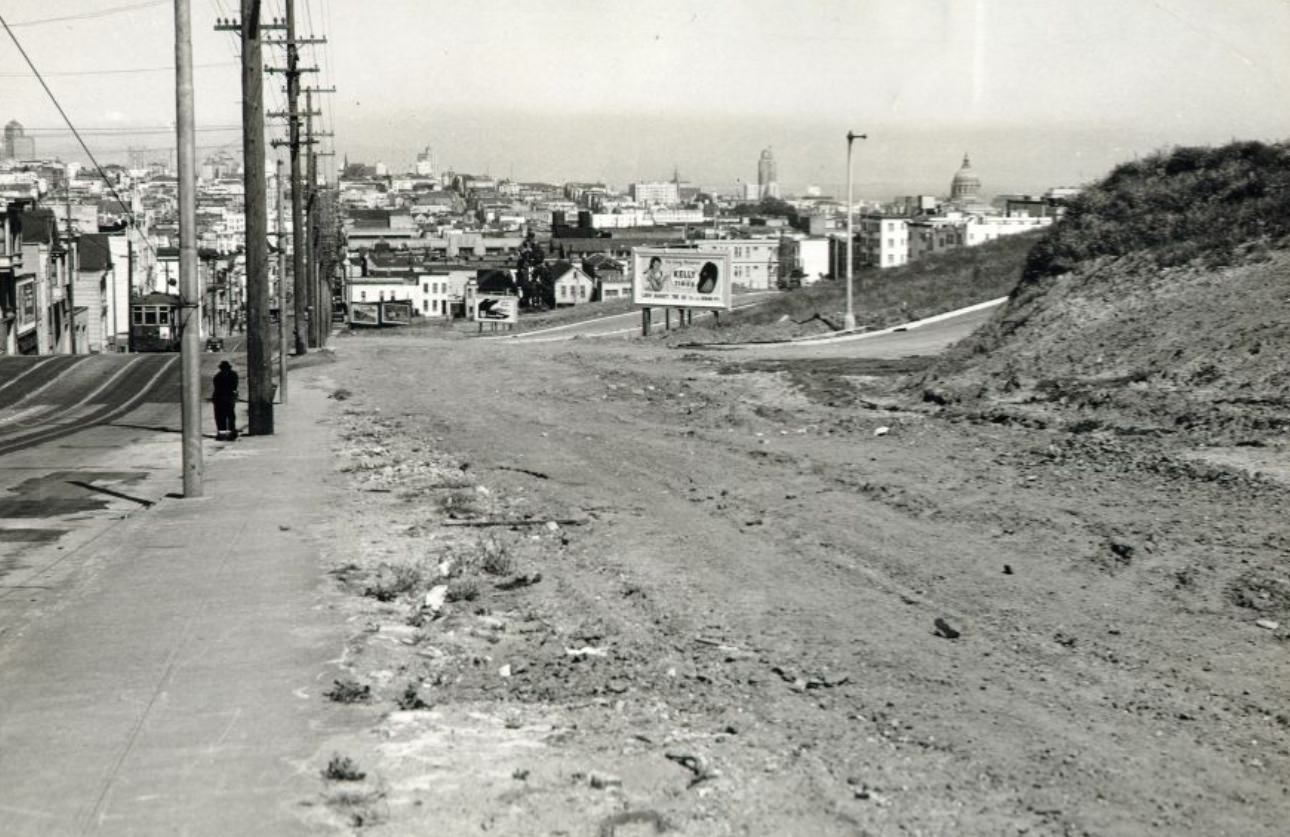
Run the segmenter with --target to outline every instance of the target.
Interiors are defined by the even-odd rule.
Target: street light
[[[853,255],[854,238],[853,225],[854,206],[853,193],[852,162],[852,146],[855,139],[867,139],[867,134],[859,134],[849,131],[847,135],[847,241],[846,256],[847,260],[846,271],[846,310],[844,324],[845,330],[853,330],[856,325],[853,301],[853,290],[852,285],[854,260]]]

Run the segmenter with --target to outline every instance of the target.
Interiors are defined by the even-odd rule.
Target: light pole
[[[846,293],[846,309],[843,327],[847,330],[853,330],[856,325],[853,300],[853,290],[852,286],[854,261],[853,254],[854,239],[853,222],[854,211],[852,165],[852,148],[854,140],[867,138],[866,134],[859,134],[849,131],[847,135],[847,190],[848,198],[847,202]]]

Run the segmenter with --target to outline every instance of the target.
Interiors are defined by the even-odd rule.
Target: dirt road
[[[339,606],[355,627],[346,659],[375,734],[329,742],[368,774],[362,781],[332,783],[336,816],[371,833],[534,834],[1167,834],[1281,834],[1290,814],[1287,485],[1207,463],[1165,441],[946,419],[884,406],[891,373],[917,369],[926,361],[750,360],[636,344],[502,344],[387,336],[340,338],[335,366],[338,475],[353,497],[328,531]]]

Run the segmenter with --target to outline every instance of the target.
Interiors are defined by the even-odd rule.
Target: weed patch
[[[448,586],[446,596],[446,602],[472,601],[478,599],[480,591],[478,585],[475,581],[467,579],[460,579],[452,581]]]
[[[378,574],[373,584],[364,591],[364,595],[386,602],[392,601],[402,595],[414,591],[422,582],[422,572],[416,567],[383,563],[378,570]]]
[[[360,685],[356,680],[335,680],[333,688],[323,695],[334,702],[348,704],[369,702],[371,698],[370,685]]]
[[[429,709],[430,705],[423,700],[419,695],[417,686],[413,683],[408,683],[403,692],[396,700],[396,702],[400,710],[408,711]]]
[[[495,539],[491,538],[481,542],[480,546],[483,557],[481,563],[481,569],[487,574],[497,576],[507,576],[513,573],[515,563],[508,547]]]
[[[326,767],[322,771],[323,778],[329,781],[346,781],[350,782],[361,781],[366,777],[366,773],[360,770],[350,757],[333,754]]]

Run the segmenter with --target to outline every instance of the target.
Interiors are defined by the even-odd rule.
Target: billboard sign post
[[[470,319],[479,323],[481,332],[485,322],[492,323],[495,330],[497,323],[505,323],[511,326],[518,322],[520,297],[504,294],[476,293],[472,296],[468,295],[468,314]]]
[[[633,266],[633,303],[639,306],[649,306],[727,310],[731,309],[731,255],[727,253],[700,252],[692,250],[634,248],[632,252]]]

